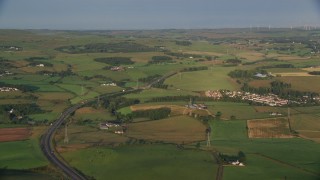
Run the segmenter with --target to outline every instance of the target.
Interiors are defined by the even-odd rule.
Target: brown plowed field
[[[0,130],[0,142],[15,141],[28,139],[31,134],[31,133],[30,129],[26,128],[3,128],[1,129]]]
[[[248,133],[249,138],[291,138],[293,137],[290,132],[289,125],[287,120],[283,118],[279,118],[277,119],[257,120],[249,120],[247,121]]]

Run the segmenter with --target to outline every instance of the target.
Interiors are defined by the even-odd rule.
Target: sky
[[[216,28],[259,27],[285,27],[310,25],[315,26],[320,26],[320,0],[0,0],[0,29],[51,29],[82,30],[103,30],[126,29],[187,29]]]

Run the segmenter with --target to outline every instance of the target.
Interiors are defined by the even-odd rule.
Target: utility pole
[[[210,126],[207,130],[206,128],[207,138],[207,142],[206,146],[209,147],[211,146],[210,133],[211,135],[211,129]]]
[[[68,136],[67,129],[68,126],[66,122],[65,127],[65,134],[64,143],[66,144],[70,143],[69,142]]]

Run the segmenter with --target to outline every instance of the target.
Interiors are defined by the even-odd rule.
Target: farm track
[[[218,165],[218,168],[216,176],[216,180],[222,180],[223,178],[224,167],[221,160],[220,159],[217,153],[218,152],[213,152],[212,154],[214,158],[215,158]]]

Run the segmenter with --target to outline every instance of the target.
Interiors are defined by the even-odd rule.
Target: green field
[[[134,145],[129,147],[125,146],[116,148],[108,148],[100,147],[81,150],[75,152],[62,154],[65,159],[71,163],[71,165],[82,171],[88,175],[98,179],[104,179],[107,177],[114,180],[121,179],[173,179],[191,179],[189,180],[198,179],[214,179],[217,170],[217,166],[211,154],[206,152],[193,150],[178,150],[175,146],[169,145]]]
[[[48,163],[40,148],[38,144],[39,143],[37,140],[33,139],[31,140],[20,141],[10,142],[1,142],[0,145],[0,155],[1,153],[0,162],[0,168],[15,169],[27,169],[45,166],[49,165],[48,164]]]
[[[165,81],[165,84],[167,84],[171,87],[172,85],[172,88],[177,89],[195,91],[217,90],[221,89],[236,90],[237,88],[236,84],[233,82],[227,74],[235,68],[217,67],[216,67],[211,70],[207,70],[190,72],[184,72],[180,74],[177,74],[169,78]]]

